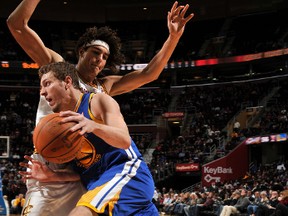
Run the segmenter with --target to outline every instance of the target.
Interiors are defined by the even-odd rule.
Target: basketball
[[[59,117],[59,113],[52,113],[42,118],[37,125],[34,130],[33,135],[33,141],[36,151],[46,159],[47,161],[59,164],[63,164],[72,160],[76,157],[77,153],[81,148],[82,144],[83,136],[79,135],[79,131],[72,132],[68,130],[76,124],[75,122],[60,123],[63,117]]]

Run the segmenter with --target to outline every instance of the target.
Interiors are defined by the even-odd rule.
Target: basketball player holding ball
[[[108,76],[101,78],[96,78],[99,73],[106,67],[114,70],[124,61],[124,57],[120,52],[120,40],[114,31],[106,27],[98,29],[94,27],[87,30],[83,36],[79,38],[76,49],[78,58],[78,62],[76,66],[78,73],[80,85],[86,92],[104,92],[112,96],[131,91],[158,78],[167,63],[184,31],[185,25],[193,16],[193,13],[185,17],[186,12],[189,6],[179,6],[176,1],[168,13],[167,20],[169,35],[161,49],[144,69],[132,72],[124,76]],[[62,177],[56,182],[45,182],[40,179],[35,179],[27,177],[27,184],[26,203],[23,209],[23,215],[36,216],[52,216],[67,215],[74,206],[78,199],[85,191],[80,182],[78,174],[74,173],[67,164],[60,165],[46,162],[37,152],[32,158],[39,160],[49,166],[49,169],[60,171]],[[12,12],[7,21],[8,26],[15,39],[28,55],[40,66],[53,62],[58,62],[63,61],[63,57],[51,49],[47,48],[39,36],[27,25],[40,0],[23,0],[16,9]],[[42,117],[52,112],[45,99],[41,96],[38,108],[36,119],[36,125]]]
[[[152,198],[154,193],[154,182],[149,169],[143,158],[129,134],[128,128],[120,111],[119,106],[115,100],[106,94],[94,93],[82,94],[78,81],[77,72],[74,66],[68,63],[62,62],[46,65],[40,68],[39,73],[41,80],[41,87],[40,94],[45,97],[54,112],[60,112],[60,116],[65,117],[61,123],[77,122],[70,130],[72,132],[77,131],[88,140],[81,148],[90,149],[88,158],[90,163],[83,163],[81,159],[87,160],[87,155],[80,151],[72,162],[76,171],[80,174],[81,179],[87,190],[78,202],[76,206],[68,216],[93,216],[98,214],[124,216],[128,215],[159,216],[158,210],[152,202]],[[37,176],[44,172],[38,169],[38,173],[32,174]],[[49,177],[46,181],[54,181],[54,179]],[[28,171],[25,175],[32,175]],[[57,173],[49,175],[54,177]],[[51,169],[49,173],[54,173]]]

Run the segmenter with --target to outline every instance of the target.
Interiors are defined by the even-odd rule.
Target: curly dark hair
[[[107,26],[103,27],[99,27],[101,28],[93,27],[87,28],[84,34],[79,38],[75,49],[77,57],[78,59],[79,57],[79,50],[87,44],[91,42],[93,40],[102,40],[108,43],[110,50],[110,54],[106,64],[106,67],[110,69],[110,70],[114,72],[118,71],[117,65],[118,66],[120,66],[120,64],[124,63],[125,59],[124,55],[121,52],[121,41],[119,37],[118,36],[116,31]],[[84,48],[88,50],[88,47]]]

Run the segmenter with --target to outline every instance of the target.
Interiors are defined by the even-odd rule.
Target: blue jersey
[[[81,176],[82,181],[86,187],[88,191],[80,200],[77,205],[83,205],[88,207],[100,214],[103,213],[107,215],[159,215],[157,210],[151,201],[154,193],[154,183],[149,169],[147,165],[143,160],[142,156],[132,139],[129,149],[120,149],[110,145],[93,133],[90,133],[85,136],[87,141],[83,143],[82,148],[75,161],[76,170]],[[87,118],[96,121],[89,108],[89,104],[93,94],[87,93],[82,96],[81,102],[77,110],[78,113],[82,113]]]

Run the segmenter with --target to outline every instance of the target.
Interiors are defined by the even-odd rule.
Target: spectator
[[[19,198],[19,195],[16,195],[14,199],[11,200],[11,214],[17,214],[17,205],[15,201],[17,201],[15,200]]]
[[[24,195],[20,193],[18,197],[19,198],[16,198],[14,202],[14,206],[16,209],[16,214],[21,214],[25,201]]]
[[[197,193],[193,192],[191,193],[190,194],[190,199],[186,206],[185,206],[183,210],[184,210],[184,212],[185,216],[190,216],[194,210],[195,207],[196,209],[196,204],[197,204],[199,197],[200,199],[200,195],[199,192],[197,196]]]
[[[271,195],[269,198],[269,203],[266,205],[261,205],[258,207],[256,215],[259,216],[269,216],[273,214],[277,205],[279,202],[278,197],[279,199],[279,195],[277,191],[273,191],[272,190]]]
[[[191,194],[188,192],[185,193],[181,193],[180,196],[179,202],[175,204],[174,208],[173,210],[174,214],[179,215],[183,215],[184,213],[184,208],[188,203],[189,205],[190,197],[189,195]]]
[[[260,206],[266,206],[269,202],[269,200],[267,196],[267,192],[265,191],[261,191],[260,196],[260,198],[256,197],[255,197],[254,201],[250,204],[248,205],[247,209],[247,213],[252,216],[255,216],[258,208]]]
[[[285,190],[280,193],[279,202],[276,206],[274,213],[273,212],[272,216],[287,216],[288,214],[288,190]]]
[[[206,199],[204,203],[202,204],[197,204],[195,210],[194,214],[191,215],[196,216],[202,215],[201,214],[201,212],[204,211],[208,210],[209,211],[213,211],[214,199],[215,192],[214,191],[210,191],[210,193],[209,191]]]
[[[218,187],[214,181],[210,184],[212,185],[208,188],[208,191],[213,191],[214,193],[218,193],[218,189],[219,191]]]
[[[233,130],[235,133],[239,134],[240,130],[240,126],[241,126],[239,121],[236,119],[234,123]]]
[[[231,195],[232,196],[229,196],[229,192],[225,193],[225,196],[223,200],[222,199],[222,204],[224,205],[219,205],[217,211],[217,216],[219,216],[222,211],[224,206],[234,206],[237,202],[241,195],[240,191],[239,190],[235,190]]]
[[[247,210],[247,206],[248,206],[250,202],[247,196],[247,191],[245,189],[241,189],[240,197],[239,198],[234,206],[229,205],[225,205],[222,210],[220,214],[220,216],[229,216],[234,213],[234,214],[240,212],[245,212]],[[239,193],[238,194],[239,196]]]

